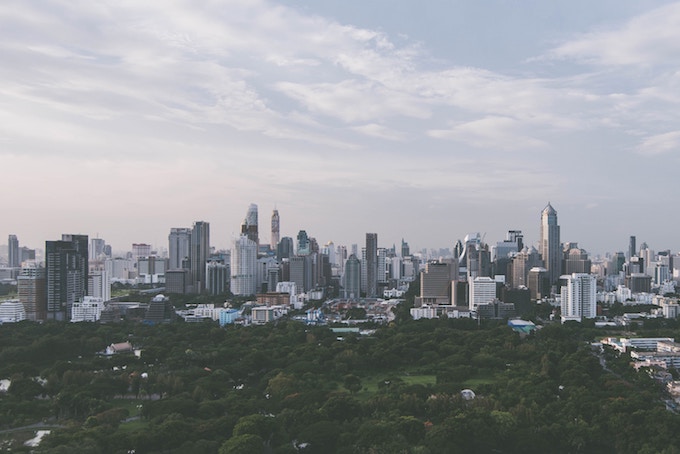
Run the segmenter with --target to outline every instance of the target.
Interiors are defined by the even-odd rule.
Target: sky
[[[0,3],[0,173],[3,185],[0,239],[16,233],[22,245],[40,248],[63,233],[82,233],[103,238],[117,250],[128,250],[134,242],[165,248],[170,227],[189,227],[197,220],[210,221],[212,246],[229,248],[251,203],[259,204],[260,242],[268,242],[270,216],[275,207],[281,215],[281,236],[293,236],[303,228],[321,244],[363,244],[366,232],[377,232],[381,248],[407,240],[413,249],[450,247],[469,232],[480,232],[491,245],[504,238],[506,230],[523,229],[526,244],[538,241],[541,210],[550,202],[557,211],[562,241],[572,241],[594,254],[626,250],[630,234],[656,250],[680,250],[680,211],[676,209],[680,148],[680,2],[642,0],[546,1],[378,0],[367,2],[309,0],[247,1],[6,0]]]

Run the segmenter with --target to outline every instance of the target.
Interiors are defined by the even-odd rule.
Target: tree
[[[260,436],[252,434],[235,435],[225,442],[219,449],[219,454],[251,454],[262,453],[264,444],[262,439]]]
[[[362,389],[361,379],[357,375],[349,374],[344,377],[343,386],[349,391],[353,394],[355,394]]]

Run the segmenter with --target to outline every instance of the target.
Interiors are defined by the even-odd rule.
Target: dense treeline
[[[608,355],[606,371],[587,341],[599,332],[576,324],[548,326],[524,339],[501,324],[445,320],[406,321],[378,329],[372,337],[334,333],[329,329],[288,322],[262,326],[220,328],[210,324],[122,325],[22,323],[0,327],[0,378],[12,379],[8,392],[0,395],[0,426],[14,427],[42,420],[63,426],[44,439],[36,452],[51,453],[73,452],[200,453],[300,452],[315,453],[602,452],[642,453],[673,452],[680,444],[679,417],[665,410],[659,387],[645,374],[630,370],[626,359]],[[110,344],[128,340],[143,350],[140,358],[128,354],[105,357],[96,354]],[[472,388],[477,397],[466,401],[459,391]],[[14,445],[13,452],[29,449]]]

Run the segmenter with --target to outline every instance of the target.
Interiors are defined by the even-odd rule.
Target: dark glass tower
[[[46,260],[47,306],[47,319],[56,320],[69,320],[73,303],[80,301],[87,294],[88,282],[88,235],[80,235],[64,234],[61,241],[46,241],[45,256]]]

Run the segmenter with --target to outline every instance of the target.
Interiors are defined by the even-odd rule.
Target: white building
[[[7,301],[0,303],[0,323],[12,323],[19,322],[26,319],[26,313],[23,304],[18,300],[7,300]]]
[[[89,296],[85,296],[81,302],[73,302],[71,314],[71,322],[94,322],[100,319],[102,310],[104,309],[104,300],[101,298]]]
[[[257,290],[257,243],[251,240],[246,235],[242,235],[234,241],[231,257],[231,291],[234,295],[241,296],[254,295]]]
[[[298,295],[295,282],[285,281],[287,282],[278,282],[276,286],[276,293],[288,293],[290,296],[290,305],[296,309],[300,309],[304,306],[298,301]]]
[[[100,298],[104,301],[108,301],[111,300],[111,281],[109,271],[105,270],[100,270],[90,271],[88,278],[88,295],[93,297]]]
[[[562,276],[562,279],[566,279],[567,285],[561,287],[561,317],[562,323],[569,320],[581,321],[584,318],[593,318],[597,315],[596,310],[596,277],[590,274],[580,273],[572,273],[574,274]]]
[[[496,282],[492,279],[488,277],[477,277],[469,279],[469,309],[472,311],[476,311],[479,304],[492,303],[496,298]]]

